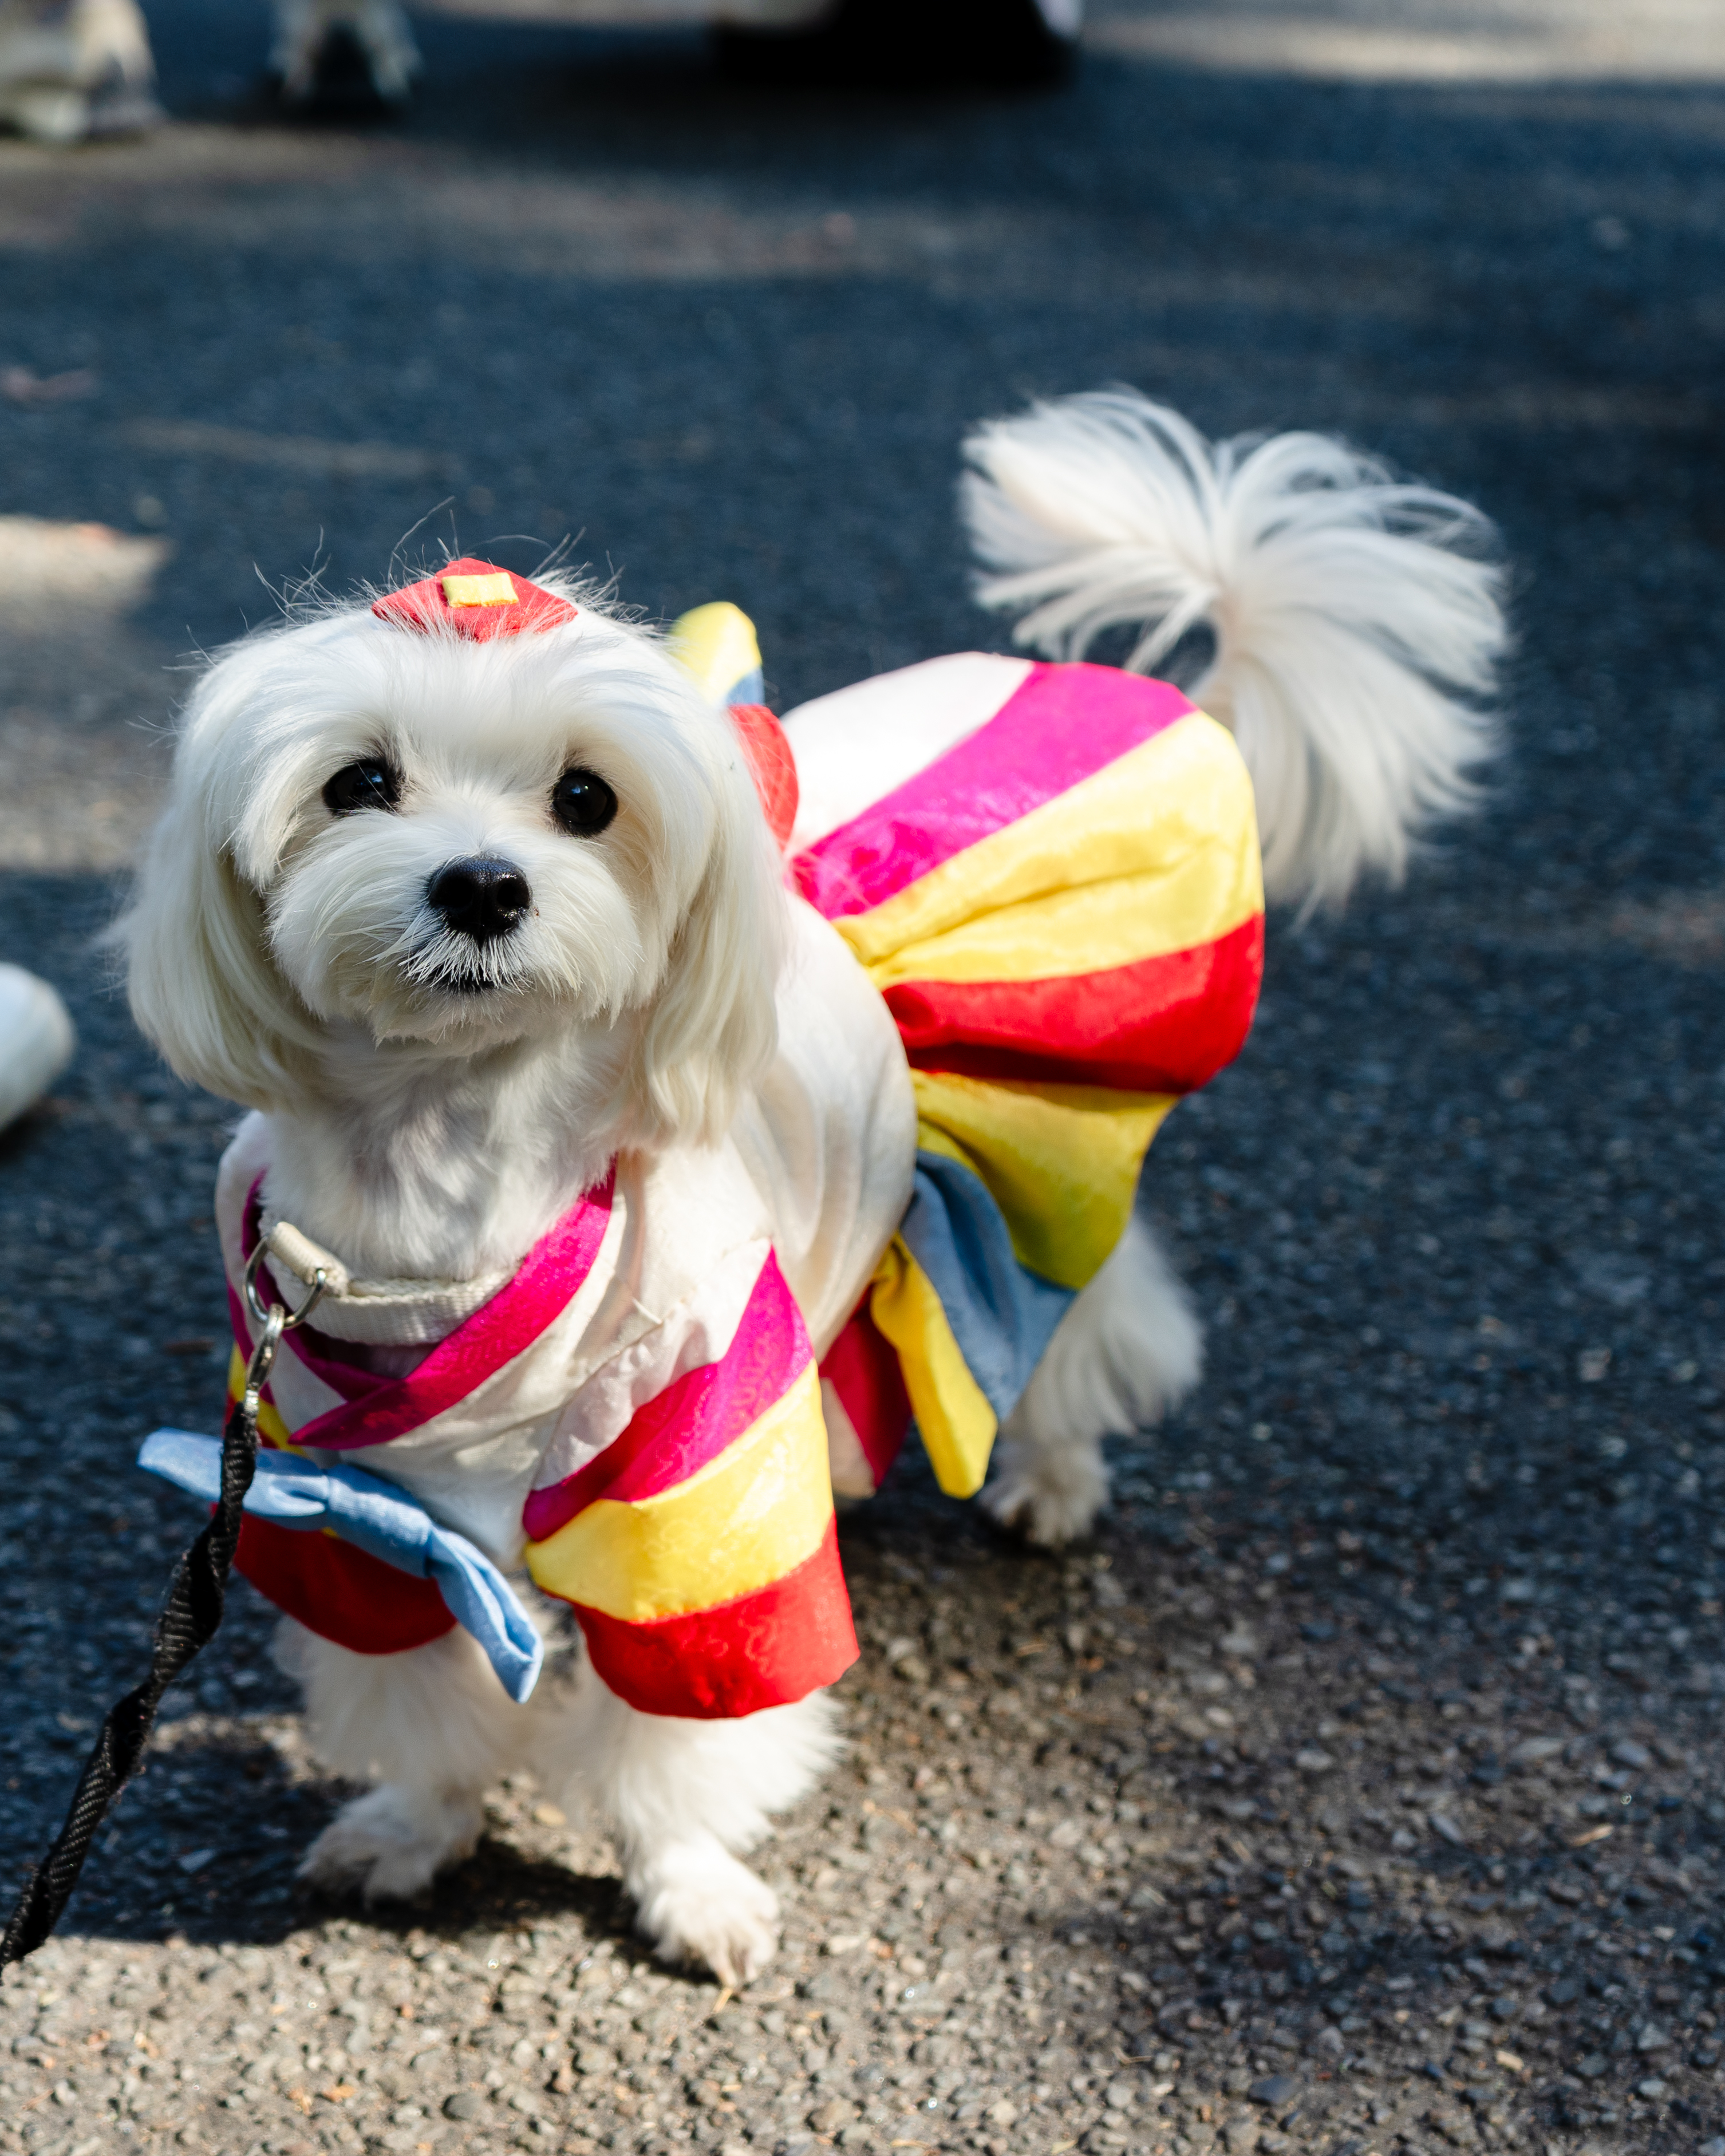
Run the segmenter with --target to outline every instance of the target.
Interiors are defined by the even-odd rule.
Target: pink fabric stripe
[[[638,1410],[627,1426],[604,1450],[563,1481],[530,1493],[522,1519],[529,1539],[542,1542],[601,1496],[619,1501],[638,1501],[679,1485],[741,1438],[784,1395],[813,1358],[801,1316],[773,1255],[769,1251],[729,1347],[717,1361],[684,1373]]]
[[[798,890],[827,919],[837,919],[870,910],[963,851],[1061,794],[1167,728],[1194,708],[1173,686],[1101,665],[1041,665],[1032,670],[992,719],[928,767],[798,855],[791,865]]]
[[[614,1168],[531,1250],[508,1282],[442,1342],[405,1378],[383,1379],[320,1354],[295,1331],[284,1339],[312,1373],[344,1396],[345,1404],[314,1418],[295,1431],[295,1443],[321,1449],[347,1450],[386,1443],[423,1424],[456,1404],[527,1349],[569,1304],[592,1269],[608,1224],[614,1188]]]

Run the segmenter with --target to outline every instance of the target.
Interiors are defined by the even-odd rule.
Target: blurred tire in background
[[[721,26],[716,33],[721,64],[733,76],[755,81],[840,87],[1034,87],[1064,80],[1076,58],[1083,0],[840,0],[810,23],[788,31]]]

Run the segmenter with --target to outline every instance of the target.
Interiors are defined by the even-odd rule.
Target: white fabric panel
[[[793,952],[778,992],[779,1045],[774,1062],[733,1126],[732,1140],[771,1214],[780,1265],[803,1315],[818,1358],[824,1355],[857,1303],[911,1199],[916,1139],[916,1106],[902,1044],[887,1008],[841,938],[810,906],[794,901]]]
[[[710,1276],[652,1331],[607,1362],[571,1399],[557,1423],[552,1441],[534,1478],[533,1488],[549,1487],[575,1473],[622,1434],[637,1412],[680,1376],[718,1362],[731,1346],[772,1246],[763,1237],[745,1244],[722,1256]]]
[[[829,1470],[834,1496],[865,1499],[876,1494],[874,1473],[854,1425],[834,1386],[824,1378],[821,1383],[822,1407],[828,1437]]]
[[[788,847],[793,855],[829,833],[911,778],[992,718],[1025,679],[1034,661],[971,652],[932,660],[845,688],[794,709],[782,721],[795,756],[799,789],[798,812]]]

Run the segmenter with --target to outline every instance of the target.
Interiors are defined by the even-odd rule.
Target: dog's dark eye
[[[397,806],[401,789],[399,775],[387,761],[373,758],[352,762],[335,773],[322,788],[322,799],[332,814],[341,816],[370,808],[390,809]]]
[[[603,830],[614,818],[618,807],[617,797],[608,783],[590,769],[577,767],[566,771],[557,782],[552,797],[552,810],[556,819],[564,830],[573,835],[593,835]]]

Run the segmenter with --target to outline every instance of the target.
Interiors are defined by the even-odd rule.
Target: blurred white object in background
[[[136,132],[155,126],[163,116],[154,96],[155,69],[146,28],[135,0],[0,0],[0,123],[39,141],[64,145],[101,136]]]
[[[58,521],[20,516],[0,516],[0,625],[10,629],[46,625],[47,619],[69,612],[108,615],[126,612],[145,597],[156,572],[172,549],[165,539],[126,535],[100,523]]]
[[[76,1045],[74,1029],[61,998],[49,984],[17,966],[0,962],[0,1129],[9,1124],[36,1102],[69,1063]]]

